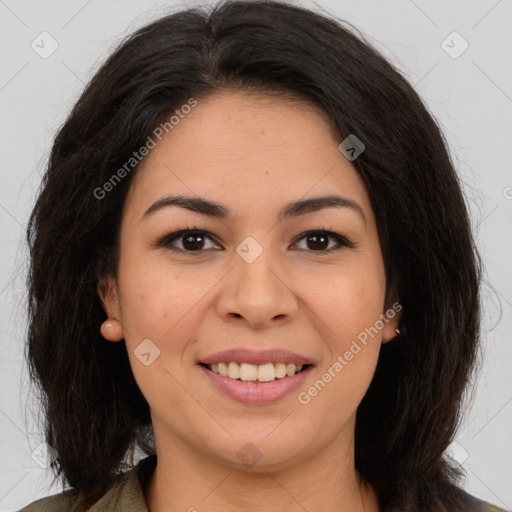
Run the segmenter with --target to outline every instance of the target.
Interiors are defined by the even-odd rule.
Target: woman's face
[[[320,453],[336,453],[352,444],[356,410],[373,377],[381,342],[394,338],[398,317],[384,321],[386,280],[375,220],[365,187],[350,161],[337,149],[340,143],[321,112],[306,104],[226,92],[202,100],[152,149],[132,183],[123,211],[118,275],[102,296],[106,309],[120,324],[135,378],[151,409],[157,450],[169,450],[196,456],[200,460],[259,470],[279,469],[296,464]],[[220,204],[222,208],[201,206],[197,211],[165,201],[173,195]],[[226,363],[230,376],[216,374],[203,363]],[[325,196],[340,196],[339,205],[307,202]],[[283,368],[293,374],[293,362],[304,364],[305,371],[293,376],[282,377]],[[193,232],[173,238],[168,235],[181,230]],[[243,379],[237,378],[235,362],[240,363]],[[236,350],[230,354],[215,356],[226,350]]]

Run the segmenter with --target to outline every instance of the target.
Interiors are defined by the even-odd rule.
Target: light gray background
[[[451,451],[467,472],[466,491],[508,509],[512,509],[512,431],[512,345],[510,335],[512,328],[512,185],[511,158],[512,132],[512,0],[448,1],[407,0],[381,1],[319,0],[316,5],[354,24],[409,78],[442,126],[462,178],[471,209],[475,235],[484,260],[487,284],[484,290],[484,358],[471,409]],[[121,38],[138,27],[177,7],[198,5],[202,2],[88,0],[47,1],[0,0],[0,113],[0,225],[1,233],[0,256],[0,386],[0,511],[15,510],[36,499],[62,490],[56,485],[49,488],[50,477],[30,456],[42,441],[42,433],[37,423],[37,402],[30,392],[23,351],[26,330],[25,307],[25,276],[27,253],[24,241],[25,227],[53,136],[89,78]],[[51,56],[44,60],[30,46],[44,30],[50,33],[60,46]],[[454,35],[441,44],[455,30],[470,44],[467,50],[455,59],[444,51],[458,52],[464,43]],[[315,6],[306,0],[301,5]]]

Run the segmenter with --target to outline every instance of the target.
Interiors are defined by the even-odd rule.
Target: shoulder
[[[465,491],[461,490],[461,493],[464,497],[469,506],[468,508],[470,511],[481,512],[511,512],[492,504],[484,501],[472,495]]]
[[[507,509],[500,508],[492,504],[486,502],[482,502],[482,509],[481,507],[482,512],[511,512],[506,510]]]
[[[86,511],[87,507],[83,499],[82,499],[74,493],[65,490],[64,492],[47,497],[39,499],[19,510],[18,512],[79,512]]]
[[[486,502],[482,502],[484,508],[481,510],[484,512],[511,512],[506,510],[507,509],[500,508],[492,504]]]
[[[148,512],[144,496],[144,488],[156,465],[156,456],[152,455],[140,461],[135,468],[121,475],[117,483],[104,493],[93,498],[78,494],[73,488],[69,490],[35,501],[18,511],[19,512],[108,512],[115,511]]]
[[[406,495],[402,498],[401,502],[385,507],[383,512],[451,512],[455,511],[460,512],[512,512],[511,510],[501,508],[494,504],[482,500],[466,491],[462,488],[452,483],[443,482],[435,484],[430,488],[430,492],[422,494],[418,492]]]

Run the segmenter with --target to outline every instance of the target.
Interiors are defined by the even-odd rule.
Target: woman
[[[462,471],[444,455],[458,427],[462,396],[473,370],[478,346],[480,265],[460,187],[440,130],[412,87],[379,53],[334,20],[285,3],[232,1],[219,4],[211,13],[194,9],[167,16],[137,31],[115,51],[91,81],[56,138],[41,191],[30,220],[28,241],[31,248],[29,358],[31,375],[45,393],[46,441],[58,455],[52,467],[70,490],[33,503],[24,510],[256,511],[299,510],[358,511],[498,511],[457,486]],[[147,456],[133,468],[135,449]]]

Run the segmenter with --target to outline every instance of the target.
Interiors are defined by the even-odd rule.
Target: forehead
[[[137,210],[169,192],[207,197],[229,205],[234,209],[250,208],[254,211],[261,204],[289,202],[303,197],[339,193],[357,200],[363,208],[372,212],[363,182],[353,166],[338,149],[340,141],[326,113],[317,107],[304,101],[284,97],[239,93],[221,93],[197,101],[197,105],[163,136],[143,162],[134,180],[127,201],[137,204]]]

